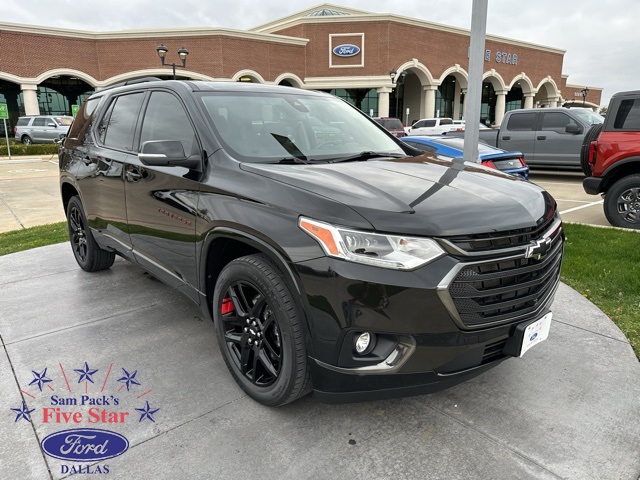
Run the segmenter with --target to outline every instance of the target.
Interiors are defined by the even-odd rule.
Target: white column
[[[459,84],[460,83],[456,82],[456,87],[454,95],[453,117],[453,119],[458,120],[460,117],[460,104],[461,88],[459,88]]]
[[[506,91],[502,90],[503,91],[496,91],[496,100],[495,117],[494,124],[499,126],[504,118],[506,101]]]
[[[424,113],[423,118],[431,118],[435,116],[435,104],[437,85],[429,85],[423,86],[424,98]]]
[[[37,85],[29,84],[21,84],[21,90],[22,88],[24,106],[26,115],[39,115],[40,113],[38,99],[36,91],[38,87]]]
[[[387,87],[382,87],[377,89],[378,97],[378,117],[388,117],[389,115],[390,96],[391,88]]]
[[[461,89],[461,93],[464,94],[463,107],[462,119],[466,122],[467,112],[467,94],[466,96],[467,90],[465,89]]]
[[[547,99],[548,101],[549,108],[556,108],[557,106],[557,98],[555,97],[550,97]]]
[[[533,101],[534,95],[532,94],[525,94],[524,97],[524,108],[533,108]]]

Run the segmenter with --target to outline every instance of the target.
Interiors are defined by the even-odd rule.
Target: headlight
[[[445,253],[439,245],[431,239],[392,235],[386,235],[345,229],[307,218],[301,217],[299,221],[299,227],[319,242],[327,255],[355,262],[392,269],[407,270],[414,269],[434,260]]]

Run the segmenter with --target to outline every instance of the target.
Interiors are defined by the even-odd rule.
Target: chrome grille
[[[550,223],[545,222],[546,230],[539,228],[525,234],[529,238],[528,242],[520,246],[515,254],[511,242],[500,256],[500,250],[492,246],[491,257],[471,263],[462,263],[452,274],[447,284],[443,286],[441,296],[454,316],[464,327],[472,329],[535,318],[550,303],[559,281],[563,252],[563,235],[559,218]],[[535,241],[545,239],[550,243],[549,249],[543,257],[526,254],[527,247],[533,245]],[[517,233],[514,237],[519,237],[522,233]],[[474,251],[470,256],[479,254]]]

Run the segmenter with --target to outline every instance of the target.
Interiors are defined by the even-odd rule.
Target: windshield
[[[223,145],[232,155],[240,157],[246,161],[273,162],[289,157],[303,158],[310,161],[327,161],[357,155],[363,151],[404,155],[403,150],[363,114],[336,97],[313,95],[291,89],[291,93],[235,92],[206,92],[200,97]]]
[[[583,121],[591,125],[598,124],[602,124],[604,121],[604,117],[596,113],[591,110],[585,109],[578,110],[574,110],[574,113]]]
[[[59,117],[55,117],[56,122],[60,125],[63,126],[70,126],[72,122],[72,118]]]

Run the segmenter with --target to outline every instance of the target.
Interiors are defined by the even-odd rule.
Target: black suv
[[[548,310],[558,283],[563,252],[562,226],[553,197],[535,185],[472,163],[426,155],[399,141],[363,113],[330,94],[267,85],[178,81],[146,81],[102,90],[89,98],[80,110],[60,151],[61,193],[68,220],[71,245],[79,266],[88,272],[109,268],[117,254],[137,264],[191,298],[214,322],[219,345],[233,378],[251,397],[266,405],[283,405],[313,390],[322,402],[344,402],[432,392],[477,375],[510,356],[519,356],[547,335],[551,316]],[[328,140],[313,129],[313,119],[342,132]]]

